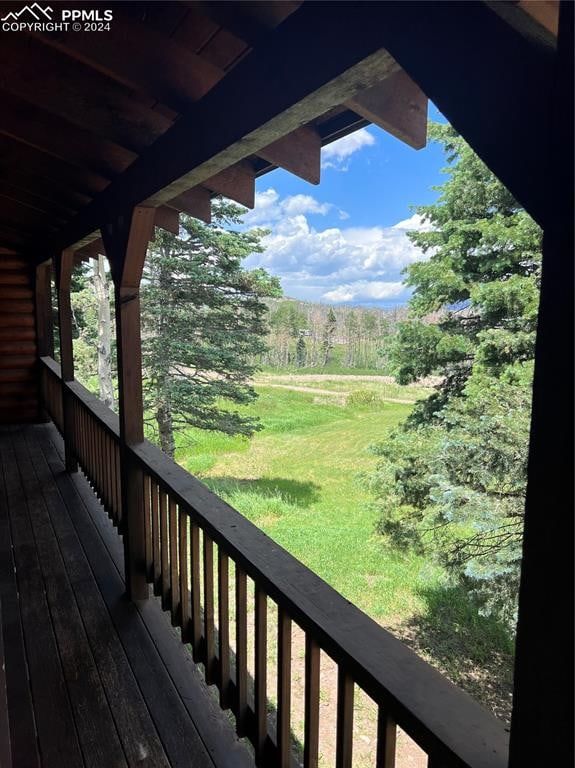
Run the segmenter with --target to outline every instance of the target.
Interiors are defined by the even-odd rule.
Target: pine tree
[[[183,216],[180,237],[161,230],[151,246],[146,260],[142,288],[142,340],[146,411],[153,416],[162,450],[172,457],[175,451],[175,431],[188,425],[233,434],[250,435],[260,427],[257,421],[231,406],[249,404],[257,395],[249,382],[255,370],[254,358],[265,350],[264,337],[267,331],[265,296],[280,295],[279,281],[260,269],[247,272],[241,263],[249,254],[262,251],[261,240],[264,230],[235,231],[230,228],[241,226],[242,209],[227,201],[214,201],[213,206],[213,223],[208,226],[190,217]]]
[[[541,233],[533,221],[450,126],[434,126],[433,137],[443,145],[449,162],[448,177],[437,203],[416,209],[432,226],[431,231],[411,233],[410,237],[430,257],[407,268],[407,282],[414,290],[410,304],[411,320],[400,325],[393,356],[400,382],[406,383],[431,373],[444,378],[436,393],[416,407],[406,423],[374,451],[382,457],[370,481],[382,506],[381,530],[397,543],[416,546],[434,553],[479,598],[484,610],[497,612],[512,624],[519,576],[532,373],[539,288]],[[429,313],[439,313],[439,322],[429,323]]]

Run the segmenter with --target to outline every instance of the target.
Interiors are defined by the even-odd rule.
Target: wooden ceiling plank
[[[0,91],[0,102],[2,106],[0,113],[0,133],[78,167],[90,169],[105,178],[110,179],[127,168],[135,158],[135,154],[111,142],[96,136],[77,126],[4,91]]]
[[[60,185],[64,184],[85,195],[92,197],[106,188],[109,182],[106,178],[88,169],[82,169],[53,157],[30,146],[19,142],[7,136],[0,136],[0,175],[8,180],[10,171],[14,171],[16,174],[25,173],[32,178],[36,175],[52,179]]]
[[[199,219],[209,224],[211,221],[211,191],[204,187],[198,186],[183,193],[169,201],[168,205],[191,216]]]
[[[346,102],[346,106],[358,114],[417,150],[427,145],[427,112],[428,100],[423,92],[403,70],[399,70],[381,82],[362,92]]]
[[[176,209],[165,206],[161,206],[156,209],[156,212],[154,222],[154,226],[165,230],[175,235],[179,235],[179,213]]]
[[[44,43],[85,64],[150,99],[152,104],[156,99],[176,112],[185,112],[190,103],[198,100],[224,76],[224,70],[215,66],[165,35],[161,35],[148,25],[124,18],[121,14],[116,14],[110,31],[97,36],[89,32],[70,32],[46,33],[38,37]]]
[[[539,24],[549,31],[556,39],[558,35],[559,19],[559,0],[519,0],[518,4],[519,8],[534,19]]]
[[[64,216],[58,215],[44,211],[38,209],[12,197],[3,195],[0,188],[0,213],[7,210],[15,211],[25,220],[29,219],[41,221],[44,220],[48,222],[53,223],[55,227],[60,227],[70,219],[70,216]]]
[[[27,189],[22,189],[3,178],[0,178],[0,195],[32,208],[43,213],[53,215],[59,218],[70,219],[77,211],[77,207],[74,208],[61,203],[53,198],[46,196],[43,197]]]
[[[252,165],[246,159],[230,167],[207,179],[203,182],[203,186],[215,193],[235,201],[240,204],[248,208],[253,208],[255,203],[255,173]]]
[[[319,184],[320,180],[321,154],[321,138],[318,132],[309,126],[302,126],[286,136],[258,151],[258,155],[269,162],[294,174],[312,184]]]
[[[79,62],[72,62],[68,57],[46,45],[38,39],[28,36],[4,35],[0,49],[0,84],[3,89],[96,135],[101,136],[133,152],[139,152],[151,144],[170,127],[171,121],[150,108],[149,102],[128,89]]]

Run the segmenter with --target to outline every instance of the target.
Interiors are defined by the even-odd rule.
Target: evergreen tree
[[[323,356],[322,364],[324,367],[329,363],[334,344],[334,335],[335,335],[337,319],[334,310],[330,306],[328,313],[327,318],[322,335],[322,358]]]
[[[399,542],[432,550],[471,589],[487,610],[494,610],[512,622],[519,576],[532,370],[538,304],[541,232],[502,185],[450,126],[434,126],[432,136],[444,146],[449,164],[447,180],[436,203],[417,210],[432,225],[431,231],[410,233],[411,239],[430,257],[407,268],[407,282],[413,289],[410,321],[400,325],[393,356],[401,384],[433,373],[444,378],[434,395],[417,405],[409,419],[386,443],[373,448],[382,458],[370,480],[382,507],[381,530]],[[429,323],[429,313],[439,313],[439,322]]]
[[[296,350],[296,355],[297,367],[301,368],[305,367],[307,360],[307,350],[304,335],[300,334],[297,341]]]
[[[145,409],[155,417],[161,449],[172,457],[175,451],[174,430],[187,425],[234,434],[250,435],[260,427],[256,420],[233,409],[230,404],[247,404],[257,396],[249,381],[255,370],[253,359],[265,349],[266,319],[267,308],[261,297],[280,294],[279,281],[260,269],[247,272],[241,262],[251,253],[262,251],[261,240],[264,230],[231,231],[241,224],[242,209],[227,201],[214,201],[212,209],[213,224],[208,226],[190,217],[182,216],[181,237],[160,231],[150,248],[145,266],[142,287],[142,322]]]

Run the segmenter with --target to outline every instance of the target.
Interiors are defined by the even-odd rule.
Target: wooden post
[[[36,344],[38,357],[54,357],[54,344],[51,293],[51,261],[37,266],[35,272],[35,283],[34,287],[35,305]],[[51,418],[43,406],[42,372],[37,366],[38,388],[38,421],[43,422],[49,422]]]
[[[102,230],[102,236],[111,267],[115,290],[115,308],[119,402],[122,508],[126,590],[130,599],[146,599],[149,593],[146,575],[143,477],[141,469],[132,458],[128,447],[144,441],[139,288],[148,244],[153,234],[155,208],[136,207],[126,215],[122,216]]]
[[[58,300],[58,312],[59,324],[63,419],[64,425],[65,461],[66,472],[76,472],[78,468],[74,450],[74,424],[73,403],[67,392],[66,383],[74,380],[73,344],[72,337],[72,315],[70,297],[71,278],[74,254],[71,249],[66,249],[55,257],[55,270]]]
[[[514,768],[529,765],[562,766],[573,765],[572,714],[573,646],[573,524],[572,439],[573,327],[571,318],[573,303],[573,48],[574,7],[572,2],[563,2],[560,11],[556,90],[551,96],[554,111],[549,138],[548,206],[543,245],[542,282],[535,359],[535,370],[522,567],[517,634],[509,767]]]
[[[54,344],[51,295],[51,262],[37,265],[35,275],[35,301],[36,323],[37,349],[39,357],[47,356],[54,357]]]

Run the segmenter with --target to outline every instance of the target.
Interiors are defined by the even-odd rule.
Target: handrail
[[[344,674],[372,697],[385,717],[408,733],[433,759],[433,765],[478,768],[503,768],[507,765],[508,735],[503,724],[481,706],[295,558],[239,513],[149,442],[145,441],[128,449],[158,494],[167,494],[162,505],[148,495],[148,502],[156,511],[156,525],[171,525],[171,509],[184,513],[205,535],[204,542],[211,541],[256,583],[256,588],[276,602],[282,614],[295,621],[313,641],[335,661]],[[91,414],[114,440],[119,440],[117,416],[76,381],[66,385],[79,404]],[[169,600],[169,574],[160,573],[158,591]],[[207,667],[218,659],[203,648]],[[57,376],[56,366],[43,358],[42,362]],[[154,561],[150,580],[158,579]],[[161,552],[161,565],[172,554]],[[378,765],[387,766],[391,764],[378,758]],[[166,534],[166,542],[176,534]]]

